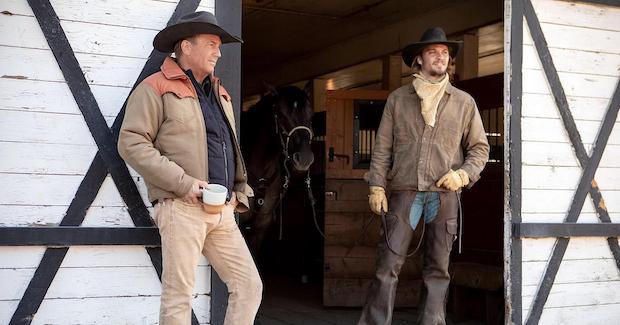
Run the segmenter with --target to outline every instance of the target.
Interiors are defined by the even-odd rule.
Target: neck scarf
[[[421,99],[421,111],[424,121],[428,125],[434,128],[438,106],[447,86],[449,77],[446,74],[443,79],[437,82],[433,82],[429,80],[421,74],[414,74],[413,85],[418,95]]]

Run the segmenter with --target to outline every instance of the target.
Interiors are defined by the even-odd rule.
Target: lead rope
[[[459,219],[459,226],[458,224],[459,232],[458,238],[459,240],[459,245],[458,243],[459,249],[459,254],[463,253],[462,252],[462,237],[463,219],[462,208],[461,204],[460,195],[460,191],[456,193],[458,203]]]
[[[311,209],[313,217],[315,227],[321,236],[325,239],[325,235],[319,226],[316,214],[315,207],[316,200],[314,198],[311,187],[310,171],[308,170],[307,176],[305,181],[308,192],[308,196],[310,201]]]
[[[425,220],[422,220],[422,233],[416,247],[413,251],[408,253],[405,255],[399,253],[394,250],[391,245],[389,239],[386,217],[386,213],[381,208],[381,215],[384,231],[384,235],[386,243],[391,252],[402,257],[410,257],[414,255],[419,249],[424,238],[425,230]]]

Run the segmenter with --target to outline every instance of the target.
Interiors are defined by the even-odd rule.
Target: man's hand
[[[371,210],[377,215],[381,215],[382,211],[387,213],[388,209],[388,203],[384,188],[377,186],[370,186],[369,205]]]
[[[457,191],[463,187],[468,185],[470,182],[469,177],[465,171],[461,169],[454,171],[450,168],[449,172],[444,175],[436,184],[437,187],[443,187],[451,191]]]
[[[202,195],[202,193],[200,190],[201,187],[206,187],[209,183],[205,181],[195,180],[190,190],[182,199],[185,202],[189,204],[195,204],[201,201],[200,199]]]

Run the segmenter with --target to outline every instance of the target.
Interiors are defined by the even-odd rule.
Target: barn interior
[[[417,41],[426,27],[441,26],[450,39],[463,41],[463,47],[451,68],[453,84],[471,94],[477,102],[491,148],[490,159],[479,182],[462,193],[463,225],[462,252],[454,245],[450,265],[452,278],[448,307],[449,323],[503,323],[503,184],[504,136],[503,111],[504,61],[504,2],[497,0],[353,0],[331,1],[277,0],[242,0],[242,92],[243,110],[249,110],[259,99],[266,83],[274,86],[295,85],[301,87],[308,86],[315,113],[313,120],[315,161],[310,170],[312,191],[316,200],[316,219],[325,237],[316,229],[303,177],[293,180],[281,207],[282,221],[275,223],[256,259],[265,284],[265,297],[257,319],[260,324],[351,324],[357,322],[375,266],[376,245],[379,240],[380,219],[371,213],[367,204],[368,187],[363,175],[368,170],[374,137],[387,95],[391,91],[412,81],[410,69],[401,61],[400,50],[406,45]],[[401,273],[393,325],[414,323],[422,289],[422,256],[418,253],[408,259]],[[414,244],[421,234],[416,232]]]

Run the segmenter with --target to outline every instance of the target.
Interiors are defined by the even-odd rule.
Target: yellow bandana
[[[413,85],[418,95],[421,99],[421,112],[425,122],[428,126],[434,127],[435,124],[437,111],[439,103],[444,93],[448,83],[447,73],[442,80],[437,82],[432,82],[427,79],[421,74],[414,74]]]

